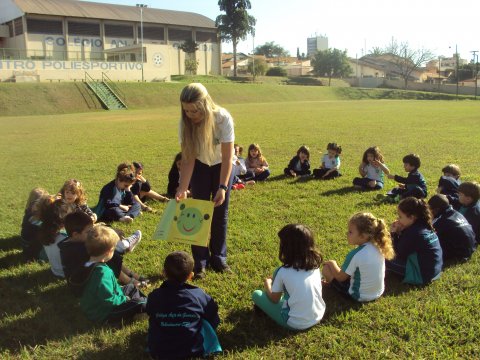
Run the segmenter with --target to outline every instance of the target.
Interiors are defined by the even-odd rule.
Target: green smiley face
[[[184,235],[191,236],[195,234],[201,230],[203,220],[207,220],[209,217],[208,213],[204,215],[196,208],[185,208],[185,204],[182,204],[180,207],[181,212],[179,216],[174,218],[175,221],[177,221],[177,227],[180,232]]]

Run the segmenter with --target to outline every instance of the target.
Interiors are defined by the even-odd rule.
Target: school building
[[[200,14],[142,7],[95,3],[73,0],[0,0],[0,81],[69,81],[85,79],[85,73],[96,79],[101,78],[103,74],[116,81],[168,81],[171,75],[186,74],[185,63],[197,62],[197,74],[221,74],[221,47],[214,21]],[[196,41],[198,48],[195,53],[185,53],[180,47],[184,42],[191,40]]]

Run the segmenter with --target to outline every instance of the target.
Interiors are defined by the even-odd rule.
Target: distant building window
[[[23,26],[22,18],[21,17],[14,20],[14,26],[15,36],[16,36],[20,35],[24,33]]]
[[[192,32],[189,30],[172,29],[168,29],[168,40],[171,41],[179,41],[192,40]]]
[[[214,43],[217,41],[217,37],[216,33],[212,32],[208,32],[198,31],[196,33],[196,41],[199,42],[207,42]]]
[[[122,38],[128,38],[133,39],[133,25],[123,25],[105,24],[105,36],[109,37]]]
[[[63,25],[61,21],[44,20],[38,19],[31,19],[27,18],[27,32],[34,34],[41,34],[62,35],[63,33]]]
[[[68,34],[70,35],[91,36],[100,36],[100,25],[95,23],[75,22],[70,22],[69,20],[68,25]]]
[[[165,40],[164,27],[147,26],[143,26],[143,38],[149,40],[161,40],[161,41]],[[138,26],[138,37],[140,40],[141,36],[141,26]]]

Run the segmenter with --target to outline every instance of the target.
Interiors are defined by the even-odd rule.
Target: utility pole
[[[474,97],[475,101],[477,97],[477,92],[478,74],[478,56],[476,53],[480,51],[475,50],[477,51],[471,51],[471,52],[473,55],[473,59],[475,67],[474,66],[475,72],[475,93]]]
[[[140,8],[140,12],[141,30],[141,76],[142,84],[144,81],[144,48],[143,29],[143,9],[147,7],[149,5],[141,4],[136,4],[136,7]]]

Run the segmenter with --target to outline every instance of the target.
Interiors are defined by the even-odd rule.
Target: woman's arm
[[[223,185],[228,188],[232,167],[232,159],[234,151],[234,145],[233,142],[221,143],[222,159],[220,177],[219,181],[219,185]],[[213,200],[215,207],[222,205],[225,200],[226,189],[219,188]],[[180,188],[182,184],[182,179],[181,181]],[[182,165],[183,167],[183,160]],[[180,173],[183,174],[183,172]]]
[[[175,199],[178,201],[182,199],[187,199],[187,193],[190,182],[193,172],[195,162],[195,158],[190,158],[192,159],[186,160],[182,155],[182,159],[180,173],[180,183],[178,187],[176,192]]]

